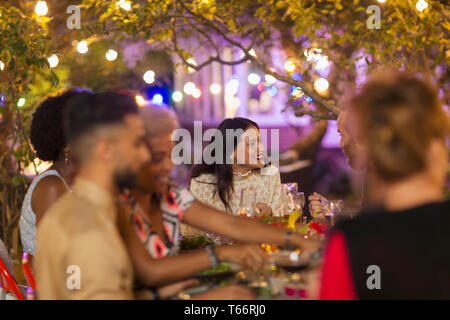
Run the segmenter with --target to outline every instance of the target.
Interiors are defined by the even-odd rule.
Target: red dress
[[[320,300],[353,300],[358,299],[354,285],[351,271],[349,257],[345,237],[343,233],[338,231],[332,234],[329,240],[325,251],[321,275],[321,285],[319,297]]]

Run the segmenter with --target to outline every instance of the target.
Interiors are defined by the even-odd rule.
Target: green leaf
[[[55,88],[58,87],[59,82],[59,78],[58,77],[53,71],[52,69],[50,72],[50,79],[51,83]]]

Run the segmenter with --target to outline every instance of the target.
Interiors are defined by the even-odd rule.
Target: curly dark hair
[[[89,92],[81,89],[67,89],[57,93],[56,95],[46,97],[40,104],[33,113],[30,132],[30,140],[36,152],[38,158],[44,161],[54,161],[58,160],[67,144],[64,134],[63,127],[63,112],[69,100],[78,95],[89,94]]]

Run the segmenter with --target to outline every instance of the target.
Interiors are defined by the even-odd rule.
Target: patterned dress
[[[124,195],[125,202],[125,206],[129,209],[131,221],[138,235],[145,245],[147,249],[153,258],[160,258],[177,254],[179,250],[179,244],[180,226],[184,213],[191,205],[195,199],[193,195],[185,188],[170,187],[167,193],[160,197],[160,206],[162,215],[163,227],[166,236],[167,242],[160,238],[153,228],[151,223],[147,216],[139,205],[136,200],[129,195]]]

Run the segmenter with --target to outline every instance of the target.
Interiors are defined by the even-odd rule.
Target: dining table
[[[297,300],[308,299],[308,273],[315,270],[321,265],[321,253],[309,253],[298,250],[288,251],[268,243],[261,243],[261,247],[269,257],[263,267],[255,270],[245,269],[236,264],[221,262],[218,267],[202,271],[194,276],[199,280],[199,285],[183,290],[173,299],[178,299],[184,296],[190,296],[204,292],[208,290],[234,284],[241,285],[251,289],[255,294],[258,300]],[[230,245],[234,243],[228,239],[209,233],[205,233],[200,241],[198,237],[187,237],[182,241],[201,246],[201,244],[210,245]],[[306,224],[298,219],[294,229],[305,237],[324,239],[324,236],[313,222]],[[289,220],[282,217],[258,217],[265,222],[279,228],[289,229]]]

